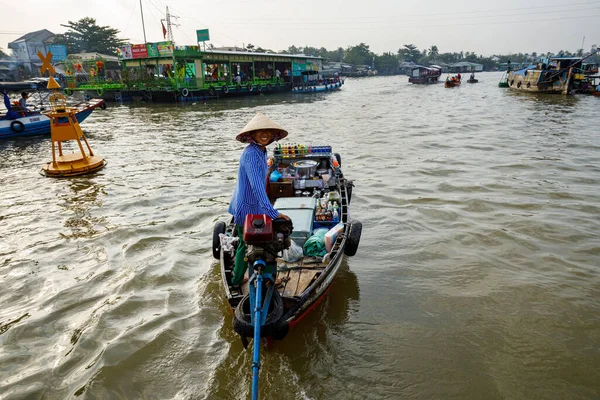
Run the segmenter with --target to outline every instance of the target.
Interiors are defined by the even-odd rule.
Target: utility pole
[[[166,17],[165,19],[161,19],[161,21],[165,21],[167,25],[167,40],[172,42],[174,45],[174,40],[172,30],[172,26],[180,26],[179,24],[175,24],[171,22],[171,18],[179,18],[178,16],[172,15],[169,13],[168,6],[166,8]]]
[[[144,40],[145,45],[147,43],[146,36],[144,20],[143,9],[142,4],[142,0],[139,1],[140,5],[141,17],[143,30]]]

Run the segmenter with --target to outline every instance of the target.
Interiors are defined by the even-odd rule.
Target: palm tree
[[[439,51],[437,46],[436,45],[432,45],[429,50],[429,55],[432,61],[436,62],[438,55],[439,57]]]

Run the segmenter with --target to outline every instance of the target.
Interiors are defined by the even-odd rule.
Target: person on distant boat
[[[21,98],[19,101],[19,105],[21,108],[22,112],[26,114],[30,113],[30,111],[27,106],[27,101],[28,95],[26,92],[22,92],[21,94]]]
[[[6,114],[5,115],[0,117],[0,120],[4,119],[5,120],[13,120],[19,118],[19,114],[14,111],[12,111],[12,107],[11,106],[9,97],[5,89],[3,92],[4,102],[4,104],[7,110]]]
[[[473,71],[470,76],[470,80],[475,80],[475,75]]]
[[[460,83],[462,77],[459,71],[457,75],[457,79]]]
[[[275,75],[278,81],[280,80],[281,74],[280,70],[278,69],[275,70]]]
[[[247,246],[243,239],[243,225],[247,215],[252,214],[267,214],[271,219],[280,218],[290,219],[286,215],[279,213],[271,204],[268,197],[266,187],[268,170],[266,146],[287,136],[288,132],[261,113],[258,114],[248,123],[236,137],[238,141],[249,144],[242,152],[238,173],[238,180],[232,196],[228,211],[233,215],[239,239],[239,243],[236,253],[232,281],[232,285],[238,286],[243,283],[248,264],[245,260]]]
[[[241,77],[239,74],[235,76],[235,80],[236,84],[241,84]]]

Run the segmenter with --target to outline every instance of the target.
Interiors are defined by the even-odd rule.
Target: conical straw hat
[[[267,117],[263,114],[259,112],[242,130],[236,137],[236,141],[237,140],[244,143],[248,142],[253,132],[260,130],[271,130],[275,132],[273,142],[284,138],[288,135],[287,131],[272,121]]]

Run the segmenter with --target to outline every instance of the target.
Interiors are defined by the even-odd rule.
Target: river
[[[96,175],[66,179],[45,178],[37,172],[51,157],[49,137],[0,142],[0,399],[249,399],[252,357],[231,328],[232,315],[222,294],[219,269],[210,252],[213,224],[225,219],[242,146],[233,137],[259,110],[289,130],[291,143],[330,144],[341,154],[344,174],[355,181],[350,215],[364,224],[357,256],[346,258],[324,302],[271,351],[262,353],[261,398],[293,399],[600,399],[600,143],[598,132],[600,97],[519,94],[496,86],[501,73],[481,73],[479,83],[446,90],[442,85],[409,85],[405,76],[347,79],[342,91],[318,95],[271,95],[184,105],[113,105],[93,113],[82,125],[95,153],[107,159],[109,165]]]

